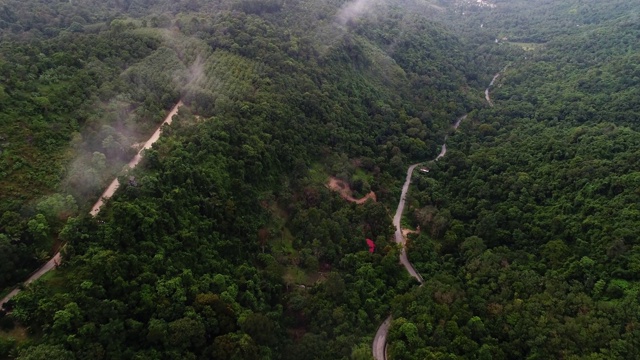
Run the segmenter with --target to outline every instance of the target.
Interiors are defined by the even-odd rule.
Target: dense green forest
[[[636,359],[640,348],[639,289],[640,249],[634,229],[640,224],[638,161],[640,7],[628,1],[492,1],[488,7],[473,1],[378,1],[136,0],[55,2],[4,0],[0,5],[0,286],[4,295],[64,244],[62,265],[14,297],[0,316],[0,359],[371,359],[371,342],[377,328],[390,313],[393,318],[388,337],[388,359],[540,359],[545,358]],[[420,231],[409,236],[408,255],[426,282],[420,287],[399,264],[391,221],[408,164],[434,159],[455,118],[468,114],[458,131],[447,138],[447,157],[429,164],[430,174],[415,174],[403,223]],[[179,99],[186,103],[136,170],[122,169]],[[359,197],[373,190],[377,199],[357,206],[326,187],[329,175],[345,181]],[[123,185],[95,219],[86,213],[114,175]],[[492,107],[483,98],[483,90],[497,71],[500,75],[491,90]],[[368,252],[366,238],[376,241],[375,253]]]
[[[638,164],[640,109],[636,71],[640,34],[636,19],[640,9],[628,2],[558,2],[532,9],[527,2],[505,2],[505,11],[471,11],[467,27],[483,26],[479,33],[495,31],[499,47],[526,49],[518,59],[511,55],[510,64],[490,91],[495,107],[473,110],[459,133],[448,140],[448,156],[434,165],[429,177],[419,177],[414,183],[408,219],[424,231],[412,236],[409,256],[427,281],[419,290],[397,298],[392,305],[395,318],[390,334],[389,352],[392,359],[435,358],[544,358],[637,359],[640,346],[639,315],[638,240],[636,230],[640,222]]]

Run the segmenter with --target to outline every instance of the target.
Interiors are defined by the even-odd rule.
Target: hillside
[[[12,314],[3,319],[3,328],[28,329],[28,340],[2,336],[2,357],[28,359],[45,354],[51,358],[341,358],[370,351],[369,343],[395,292],[405,292],[412,283],[396,264],[397,250],[390,240],[391,224],[385,204],[392,203],[406,163],[433,157],[452,120],[479,102],[465,81],[470,76],[460,41],[446,29],[400,8],[380,4],[375,13],[357,14],[345,21],[339,19],[343,2],[327,3],[315,13],[305,11],[317,2],[231,2],[214,5],[191,1],[188,8],[156,0],[140,11],[104,3],[88,16],[92,1],[61,9],[51,4],[41,12],[85,19],[69,30],[66,19],[49,18],[50,32],[26,23],[27,2],[11,7],[15,26],[3,27],[4,66],[12,70],[3,80],[7,106],[5,126],[8,142],[3,161],[28,165],[7,173],[2,202],[6,204],[1,227],[6,287],[16,283],[45,259],[53,244],[65,243],[62,266],[18,295],[7,305]],[[173,124],[163,130],[160,141],[145,153],[142,165],[124,175],[120,169],[135,152],[134,144],[143,140],[179,98],[185,102]],[[356,195],[375,191],[378,202],[350,204],[324,185],[331,175],[350,183]],[[120,174],[122,186],[96,218],[84,214],[114,174]],[[24,178],[36,177],[34,168],[51,178],[36,187]],[[375,239],[379,252],[370,255],[364,239]],[[392,44],[377,35],[387,31],[398,33]],[[25,149],[25,131],[38,137]],[[446,54],[461,54],[450,62]],[[83,90],[78,97],[69,89]]]
[[[536,2],[535,8],[528,2],[495,2],[496,8],[467,11],[467,26],[481,28],[487,39],[498,38],[492,45],[515,55],[490,90],[494,106],[471,112],[457,135],[448,140],[449,155],[435,165],[428,178],[419,178],[410,194],[412,205],[409,217],[424,230],[412,239],[409,256],[427,281],[418,291],[396,298],[392,312],[396,319],[389,333],[390,359],[439,358],[513,358],[632,359],[638,357],[638,288],[637,263],[638,239],[634,232],[639,222],[637,162],[639,108],[635,72],[639,47],[637,19],[639,8],[627,2]],[[480,49],[490,46],[479,42]]]
[[[0,213],[0,286],[5,294],[64,245],[62,265],[19,293],[0,315],[0,359],[370,359],[375,330],[391,315],[387,341],[387,359],[637,359],[640,347],[639,248],[635,230],[640,222],[638,162],[640,99],[638,92],[639,6],[629,1],[473,0],[388,1],[127,0],[56,2],[6,0],[0,11]],[[402,249],[394,241],[393,215],[409,165],[436,158],[445,140],[444,156],[413,175],[401,224],[408,237],[407,255],[424,282],[421,286],[397,262]],[[122,168],[180,99],[184,104],[136,169]],[[123,184],[95,218],[87,212],[114,175]],[[454,133],[451,123],[467,115]]]

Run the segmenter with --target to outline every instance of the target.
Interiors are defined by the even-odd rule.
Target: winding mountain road
[[[399,258],[401,263],[410,275],[414,278],[422,285],[425,281],[422,277],[415,269],[408,259],[406,251],[406,239],[402,233],[401,222],[406,200],[406,196],[410,185],[413,172],[420,163],[410,165],[407,171],[405,182],[403,186],[399,203],[393,219],[393,224],[396,229],[395,234],[395,242],[402,245],[401,252]],[[373,357],[377,360],[386,360],[386,341],[390,325],[393,317],[389,316],[381,325],[378,329],[374,338],[372,346]],[[442,146],[440,152],[435,159],[436,161],[444,157],[447,151],[446,143],[447,137],[445,137],[445,141]],[[468,116],[464,115],[456,120],[452,127],[455,131],[464,119]]]
[[[501,73],[497,73],[493,78],[489,85],[485,90],[485,98],[487,102],[488,102],[490,106],[493,106],[493,102],[491,101],[490,94],[490,87],[493,86],[494,82],[496,81],[500,74]]]
[[[394,226],[396,227],[395,238],[396,243],[401,244],[402,248],[400,256],[400,261],[407,271],[413,277],[422,285],[424,281],[421,275],[415,269],[408,259],[405,246],[406,240],[402,233],[401,224],[401,220],[404,209],[408,188],[410,184],[413,171],[420,163],[409,166],[405,182],[403,186],[399,203],[393,221]],[[386,341],[392,318],[391,314],[380,326],[375,334],[372,346],[373,356],[375,360],[387,360],[386,351]],[[489,92],[490,88],[500,76],[500,72],[495,74],[489,85],[485,90],[485,98],[489,105],[493,106]],[[435,159],[436,161],[445,156],[447,151],[446,142],[448,136],[446,136],[440,152]],[[467,113],[456,120],[452,127],[454,131],[457,130],[462,121],[467,118]]]
[[[170,111],[164,120],[131,161],[126,165],[130,168],[135,168],[141,160],[143,151],[150,148],[159,139],[163,125],[167,124],[171,124],[173,116],[176,115],[180,107],[183,106],[183,102],[179,101]],[[38,279],[48,272],[56,268],[61,262],[61,254],[59,250],[52,258],[33,273],[30,276],[23,284],[25,285],[29,284]],[[113,195],[118,188],[120,184],[116,177],[110,184],[92,208],[89,215],[95,216],[99,213],[101,208],[105,201]],[[4,306],[6,302],[7,302],[20,292],[20,288],[16,287],[0,301],[0,311]]]
[[[402,233],[401,220],[405,205],[406,197],[414,169],[420,164],[413,164],[408,169],[405,182],[402,189],[400,201],[393,219],[393,224],[396,229],[395,234],[395,242],[402,246],[400,257],[400,262],[410,274],[413,277],[421,284],[423,283],[423,279],[419,273],[415,269],[408,259],[406,252],[406,240]],[[446,146],[443,144],[442,150],[437,159],[446,153]]]
[[[389,328],[391,324],[392,317],[390,315],[381,325],[378,329],[374,338],[373,345],[372,344],[373,349],[373,353],[374,359],[379,360],[386,360],[386,340]]]
[[[499,72],[495,74],[491,81],[489,85],[485,90],[485,98],[489,105],[493,107],[494,104],[493,103],[490,97],[490,89],[494,84],[501,74],[501,72]],[[501,71],[503,72],[507,69],[509,65],[508,65]]]

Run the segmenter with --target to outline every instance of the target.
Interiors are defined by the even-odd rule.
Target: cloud
[[[372,11],[372,7],[374,4],[375,0],[354,0],[344,5],[338,12],[336,16],[336,20],[339,24],[344,25],[360,17],[366,13]]]

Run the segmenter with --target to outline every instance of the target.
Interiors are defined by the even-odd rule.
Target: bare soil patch
[[[376,195],[373,191],[369,192],[368,194],[361,198],[357,199],[352,196],[352,191],[348,183],[334,177],[330,177],[327,186],[331,190],[339,192],[342,198],[348,201],[353,202],[357,204],[361,204],[365,203],[368,199],[372,199],[374,202],[377,200]]]
[[[420,230],[419,226],[416,230],[404,229],[402,229],[402,233],[405,239],[406,239],[409,234],[420,234]]]

